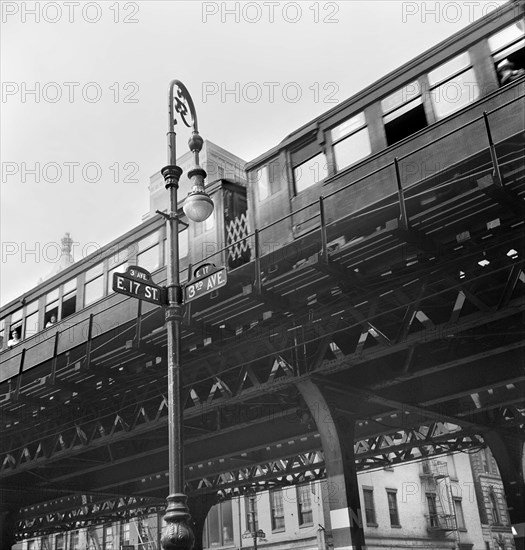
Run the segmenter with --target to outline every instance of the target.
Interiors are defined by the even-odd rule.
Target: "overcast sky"
[[[31,288],[54,267],[61,237],[68,231],[73,238],[76,261],[139,224],[149,205],[148,178],[166,164],[167,86],[172,78],[180,79],[189,89],[197,109],[201,135],[248,161],[277,144],[284,136],[504,2],[402,2],[394,0],[350,0],[336,2],[200,2],[196,1],[90,2],[2,2],[1,55],[1,224],[0,303],[5,304]],[[181,153],[186,151],[187,132],[180,132],[177,144]]]

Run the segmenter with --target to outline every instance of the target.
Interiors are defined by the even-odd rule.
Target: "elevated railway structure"
[[[328,175],[316,197],[293,210],[262,225],[257,220],[257,196],[248,197],[249,208],[227,224],[222,247],[203,260],[229,266],[227,285],[186,305],[183,332],[185,469],[189,503],[199,536],[209,508],[218,500],[251,491],[325,478],[341,489],[329,496],[335,547],[364,545],[355,472],[490,445],[502,475],[511,520],[518,530],[525,516],[524,448],[525,402],[524,342],[525,274],[524,223],[525,206],[523,101],[525,93],[523,78],[486,94],[461,110],[345,170]],[[0,449],[0,469],[3,547],[20,538],[162,508],[167,484],[166,336],[163,308],[106,292],[104,296],[0,354],[0,406],[3,437]],[[36,290],[33,298],[78,276],[79,295],[90,282],[83,277],[96,260],[88,257]],[[125,245],[162,227],[159,215],[123,237]],[[112,243],[97,253],[106,275],[117,243]],[[21,303],[11,303],[1,313],[9,321]],[[165,266],[154,271],[154,281],[164,284]],[[248,171],[258,170],[259,160]]]

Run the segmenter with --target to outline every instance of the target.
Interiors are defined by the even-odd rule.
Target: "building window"
[[[103,526],[103,540],[104,550],[113,550],[113,526],[111,525],[105,525],[107,526]]]
[[[298,509],[299,525],[304,526],[313,525],[313,519],[311,499],[311,489],[309,484],[305,485],[297,486],[297,499]]]
[[[80,550],[80,535],[78,530],[76,531],[72,531],[70,534],[70,541],[69,550]]]
[[[479,97],[479,87],[477,83],[474,71],[471,67],[469,52],[465,52],[428,73],[430,92],[435,113],[438,120],[446,117],[473,102]]]
[[[391,526],[400,526],[398,510],[397,503],[397,490],[387,490],[387,494],[389,513]]]
[[[29,541],[28,540],[27,550],[37,550],[37,541],[33,540]]]
[[[76,294],[77,282],[76,278],[69,281],[63,285],[62,308],[61,315],[61,319],[64,319],[76,312]]]
[[[63,534],[59,534],[55,535],[55,550],[65,550],[65,535]]]
[[[388,145],[391,145],[413,134],[427,126],[428,124],[423,104],[420,85],[418,81],[413,81],[387,97],[381,101],[385,131]]]
[[[283,495],[281,489],[275,489],[270,491],[271,520],[272,526],[272,531],[283,530],[285,529],[284,511],[283,502]]]
[[[130,545],[130,523],[128,522],[121,522],[119,528],[119,538],[120,546]]]
[[[101,263],[86,271],[86,280],[84,288],[84,306],[87,306],[103,297],[104,293],[103,274],[103,264]]]
[[[39,313],[38,308],[39,306],[37,299],[26,306],[25,334],[25,339],[35,334],[39,331]]]
[[[493,525],[498,525],[500,524],[500,520],[498,511],[497,500],[495,495],[492,489],[491,489],[489,493],[489,500],[490,518]]]
[[[499,32],[489,38],[489,44],[500,85],[503,86],[525,75],[525,34],[522,20],[513,24]]]
[[[5,338],[5,319],[1,319],[0,322],[0,349],[2,349],[4,348]]]
[[[203,530],[203,546],[206,548],[212,548],[233,544],[233,526],[232,501],[226,501],[215,505],[211,508],[206,519]]]
[[[429,528],[435,528],[439,527],[439,520],[437,512],[436,499],[436,494],[432,493],[427,493],[426,495],[429,517]]]
[[[456,521],[458,529],[460,529],[465,530],[466,528],[465,520],[462,506],[462,502],[461,498],[454,498],[453,500],[456,519]]]
[[[369,135],[365,119],[364,113],[359,113],[331,130],[331,134],[337,171],[341,170],[355,163],[365,157],[371,154],[371,149]]]
[[[377,525],[373,494],[373,489],[363,489],[363,499],[364,503],[365,515],[367,525]]]

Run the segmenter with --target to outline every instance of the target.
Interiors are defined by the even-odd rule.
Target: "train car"
[[[72,349],[85,340],[105,333],[137,317],[137,304],[112,290],[113,273],[124,273],[129,265],[136,265],[152,273],[155,284],[164,285],[166,278],[166,231],[164,217],[154,213],[147,220],[124,235],[57,273],[17,299],[5,305],[0,311],[0,360],[2,381],[7,379],[58,353]],[[179,250],[182,282],[187,280],[191,266],[200,263],[203,259],[233,268],[249,259],[250,250],[247,246],[236,242],[246,231],[246,187],[239,181],[220,179],[208,184],[207,189],[214,202],[214,214],[204,224],[187,224],[181,207],[181,229],[179,236]],[[68,234],[61,243],[66,249],[72,242]],[[60,341],[56,347],[53,336],[60,332]],[[142,313],[146,313],[155,307],[145,305]]]
[[[525,53],[523,4],[510,2],[439,44],[289,135],[275,147],[247,164],[252,229],[258,228],[262,248],[279,248],[320,227],[322,215],[327,225],[359,212],[365,213],[394,202],[401,187],[408,197],[424,190],[445,175],[450,179],[480,172],[491,163],[491,156],[480,157],[494,142],[503,164],[521,149],[524,113],[522,97],[524,89]],[[415,213],[438,199],[436,191],[418,200],[412,200],[408,206]],[[335,246],[352,240],[352,234],[335,235]],[[324,214],[320,212],[319,197],[324,197]],[[458,165],[472,159],[460,170]],[[368,215],[373,230],[374,217]]]

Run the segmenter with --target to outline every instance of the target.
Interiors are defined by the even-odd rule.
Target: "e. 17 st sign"
[[[163,288],[151,282],[151,274],[147,271],[137,266],[129,266],[125,273],[114,273],[113,278],[112,287],[115,292],[123,294],[159,305],[166,305],[166,300]]]
[[[226,285],[227,281],[227,271],[225,267],[218,268],[211,264],[204,264],[195,270],[194,276],[195,278],[187,283],[185,287],[185,302],[189,302],[209,293]]]

